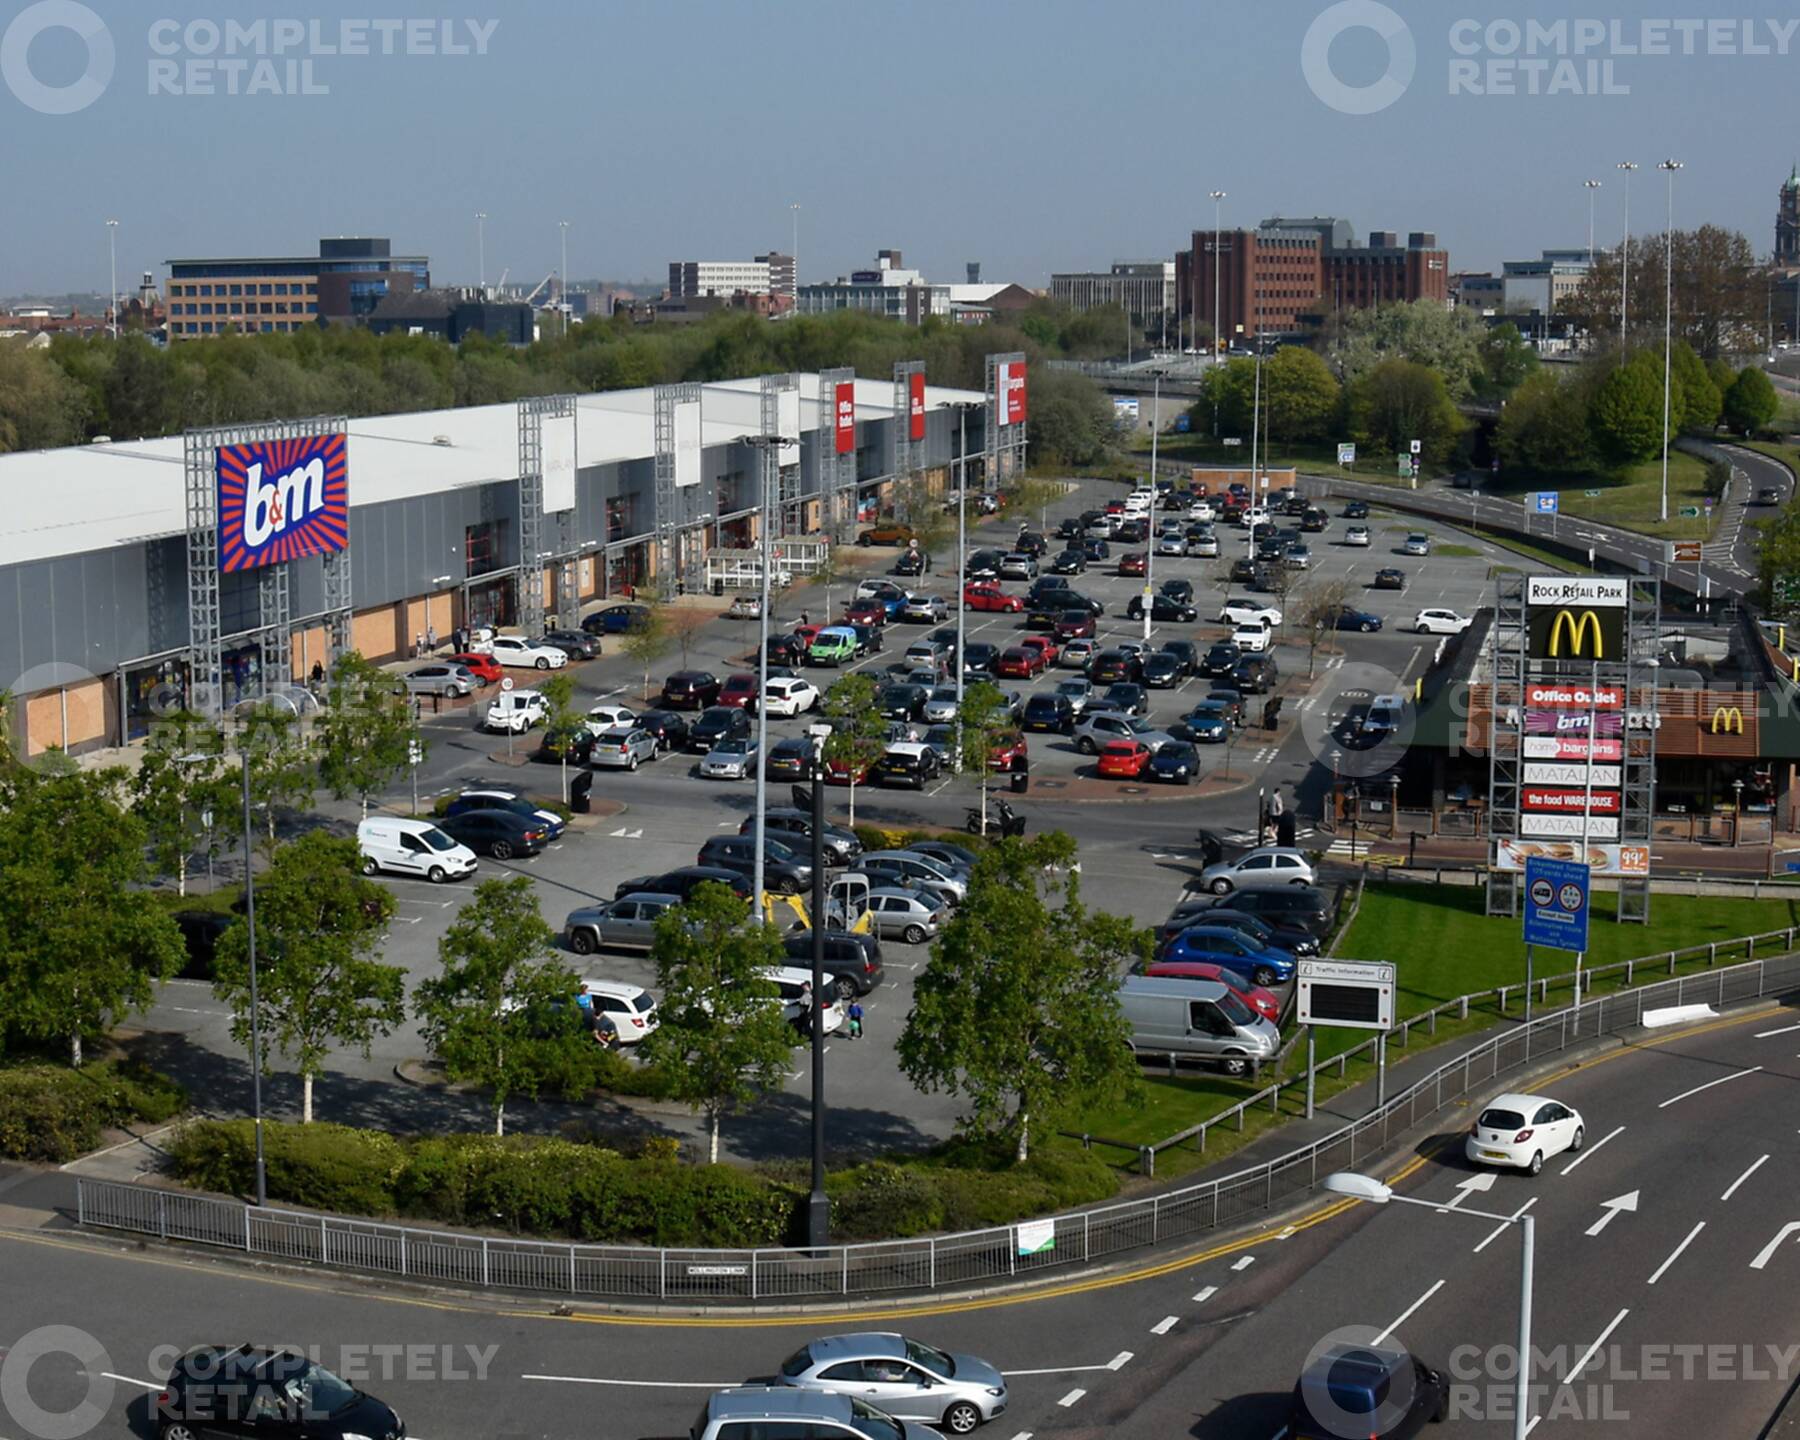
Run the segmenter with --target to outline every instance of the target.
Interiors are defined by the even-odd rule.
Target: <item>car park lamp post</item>
[[[959,480],[957,493],[958,540],[957,599],[957,651],[955,659],[955,682],[956,700],[959,712],[965,694],[964,658],[967,575],[966,518],[967,458],[966,423],[970,412],[981,408],[985,402],[958,402],[955,406],[959,419],[959,443],[958,454]]]
[[[1732,845],[1735,849],[1739,846],[1743,811],[1742,804],[1742,795],[1744,787],[1744,782],[1741,778],[1733,779],[1732,787],[1734,794],[1734,815],[1732,833]]]
[[[1146,521],[1145,566],[1142,596],[1144,641],[1150,642],[1153,626],[1153,568],[1155,547],[1157,460],[1160,412],[1160,381],[1163,372],[1160,368],[1150,372],[1153,380],[1152,435],[1149,512]]]
[[[767,689],[771,594],[771,512],[770,501],[771,481],[778,480],[781,453],[787,446],[799,444],[793,437],[777,435],[748,436],[745,442],[758,452],[761,463],[759,469],[759,538],[760,562],[759,640],[757,666],[757,754],[755,770],[755,823],[753,853],[753,911],[759,917],[763,916],[766,851],[766,766],[768,747]]]
[[[1531,1329],[1533,1301],[1534,1218],[1523,1211],[1510,1215],[1457,1208],[1456,1214],[1518,1226],[1521,1238],[1521,1270],[1513,1426],[1514,1440],[1524,1440],[1532,1425],[1528,1417],[1531,1364]],[[1322,1188],[1331,1193],[1375,1204],[1402,1203],[1433,1209],[1440,1214],[1451,1213],[1447,1207],[1393,1193],[1391,1187],[1371,1177],[1352,1172],[1335,1172],[1324,1178]]]
[[[827,917],[823,833],[825,822],[824,786],[825,782],[824,746],[832,731],[830,724],[809,725],[808,734],[813,743],[811,849],[812,881],[811,946],[811,990],[813,1013],[809,1018],[812,1070],[811,1115],[811,1189],[808,1202],[807,1233],[809,1246],[818,1249],[827,1244],[829,1233],[829,1203],[824,1181],[825,1117],[824,1074],[824,1038],[822,1017],[824,938]]]

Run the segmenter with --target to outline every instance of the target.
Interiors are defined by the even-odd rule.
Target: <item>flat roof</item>
[[[150,440],[122,441],[0,455],[0,490],[6,518],[0,524],[0,565],[21,564],[186,533],[182,436]],[[509,404],[354,418],[348,424],[352,507],[517,479],[517,408]],[[577,453],[582,467],[654,458],[654,391],[642,388],[576,395]],[[760,377],[702,384],[702,444],[718,447],[761,432]],[[858,418],[883,419],[895,414],[892,380],[856,380]],[[823,413],[818,374],[799,373],[803,431],[817,430]],[[981,392],[926,386],[927,409],[983,399]]]

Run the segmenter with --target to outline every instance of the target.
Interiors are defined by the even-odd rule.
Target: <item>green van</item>
[[[857,640],[856,633],[850,629],[836,626],[823,629],[813,639],[808,651],[808,660],[811,665],[838,667],[854,659]]]

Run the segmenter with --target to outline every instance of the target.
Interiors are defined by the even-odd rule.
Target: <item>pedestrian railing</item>
[[[1447,1108],[1490,1091],[1502,1076],[1594,1038],[1637,1027],[1647,1009],[1701,1002],[1727,1004],[1800,988],[1800,956],[1786,954],[1600,996],[1508,1030],[1451,1059],[1371,1112],[1320,1140],[1229,1176],[1098,1208],[966,1233],[827,1247],[718,1250],[591,1245],[461,1233],[263,1207],[179,1191],[79,1179],[76,1214],[79,1224],[222,1248],[278,1260],[464,1287],[550,1293],[582,1298],[653,1302],[775,1302],[976,1289],[1094,1264],[1141,1249],[1186,1242],[1292,1204],[1310,1193],[1323,1175],[1373,1162],[1400,1135]],[[1236,1113],[1260,1102],[1252,1096]]]

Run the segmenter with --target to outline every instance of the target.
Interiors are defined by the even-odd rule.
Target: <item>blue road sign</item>
[[[1536,514],[1554,514],[1558,512],[1559,504],[1559,492],[1534,492],[1532,497]]]
[[[1585,863],[1528,857],[1525,872],[1524,942],[1584,953],[1588,949],[1589,921],[1590,869]]]

